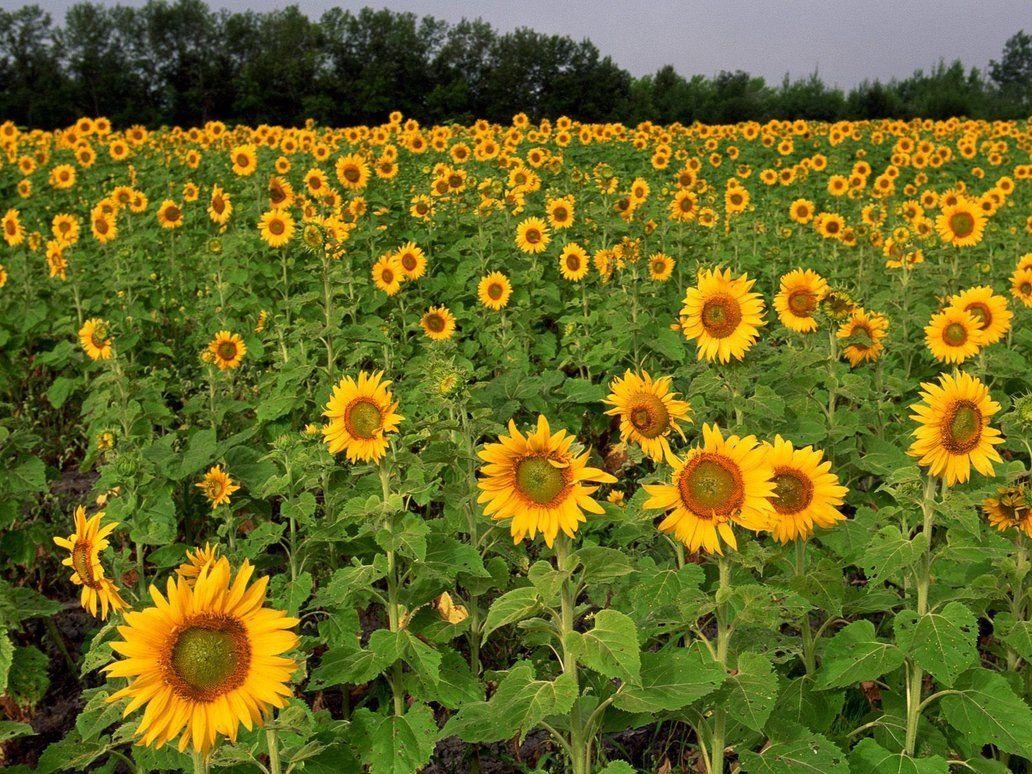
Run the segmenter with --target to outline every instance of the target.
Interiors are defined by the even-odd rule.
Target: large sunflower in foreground
[[[101,318],[91,318],[85,322],[78,332],[78,336],[83,349],[92,360],[103,360],[110,359],[113,355],[112,339],[108,337],[108,323]]]
[[[84,508],[80,505],[75,512],[75,532],[66,537],[53,537],[55,544],[69,551],[69,555],[61,564],[73,568],[72,583],[81,587],[80,602],[83,608],[96,618],[99,603],[101,620],[106,620],[110,610],[116,612],[126,609],[127,605],[120,595],[117,587],[112,580],[106,578],[99,557],[100,552],[110,546],[107,538],[117,526],[118,522],[109,522],[101,527],[100,523],[104,516],[103,510],[87,519]]]
[[[231,370],[239,367],[247,351],[246,345],[240,335],[223,330],[218,332],[208,346],[208,353],[212,362],[221,370]]]
[[[961,196],[956,203],[944,207],[935,222],[936,229],[942,241],[957,247],[965,247],[977,245],[982,239],[986,219],[977,202]]]
[[[232,580],[229,562],[224,558],[201,569],[192,585],[186,578],[168,579],[165,596],[152,584],[150,591],[154,606],[126,614],[126,625],[117,627],[122,639],[111,643],[112,650],[124,657],[104,668],[109,677],[130,679],[129,685],[111,695],[107,701],[129,699],[123,717],[145,705],[143,716],[135,732],[141,744],[158,747],[179,736],[178,748],[208,754],[220,734],[235,742],[240,724],[249,729],[261,725],[270,709],[283,707],[292,692],[288,684],[297,662],[281,655],[298,645],[298,638],[291,630],[299,621],[264,605],[268,578],[262,577],[248,587],[254,569],[246,561]]]
[[[344,451],[349,461],[379,461],[387,450],[388,441],[385,434],[396,431],[403,417],[397,414],[398,403],[394,400],[392,392],[387,389],[391,382],[382,380],[383,372],[369,373],[361,370],[357,381],[349,376],[343,377],[335,388],[324,412],[329,421],[321,430],[331,453],[336,454]]]
[[[823,460],[823,453],[809,446],[799,449],[777,435],[768,452],[768,462],[773,472],[774,493],[771,498],[774,513],[771,530],[775,539],[782,543],[800,538],[805,540],[814,533],[814,526],[829,527],[846,518],[839,509],[848,490],[831,471],[831,462]]]
[[[667,511],[666,517],[659,525],[660,531],[671,532],[693,552],[701,548],[709,552],[722,553],[721,540],[733,549],[738,549],[732,523],[754,531],[771,529],[773,510],[770,500],[776,491],[766,451],[753,436],[743,438],[733,435],[725,439],[716,425],[703,425],[703,446],[690,450],[682,462],[674,458],[676,464],[669,484],[647,484],[643,486],[650,497],[644,504],[645,508]]]
[[[829,290],[826,280],[811,269],[802,270],[797,269],[782,276],[780,280],[780,290],[774,299],[774,306],[783,325],[794,332],[809,333],[817,330],[817,323],[813,316],[820,303]]]
[[[620,418],[621,441],[632,441],[641,447],[645,455],[656,462],[660,462],[672,452],[667,437],[674,430],[684,437],[679,425],[679,421],[689,421],[690,406],[687,402],[675,399],[676,394],[670,390],[671,377],[666,376],[653,380],[649,373],[643,371],[641,376],[627,369],[623,377],[616,378],[610,385],[611,393],[603,402],[613,407],[604,413]]]
[[[759,327],[763,325],[764,302],[758,293],[750,292],[755,280],[749,280],[746,274],[732,280],[730,269],[701,270],[696,287],[688,289],[681,312],[682,330],[686,338],[697,341],[698,359],[717,360],[726,363],[733,358],[740,360],[757,339]]]
[[[509,421],[509,435],[501,435],[497,443],[488,444],[478,454],[486,464],[481,467],[482,476],[477,482],[481,492],[478,502],[484,505],[484,514],[495,520],[511,519],[510,531],[515,543],[519,543],[528,534],[532,540],[540,531],[548,547],[552,546],[560,530],[572,538],[581,522],[585,521],[584,511],[596,514],[603,513],[603,509],[591,496],[597,489],[597,483],[615,483],[616,479],[602,470],[587,466],[588,452],[577,455],[572,447],[575,438],[563,430],[552,434],[546,418],[542,414],[538,419],[536,431],[523,435],[513,421]]]
[[[925,329],[926,343],[933,356],[941,362],[958,364],[977,354],[985,342],[984,335],[975,316],[961,307],[949,307],[933,316]]]
[[[913,433],[916,439],[909,448],[908,454],[918,458],[918,464],[929,469],[929,475],[941,477],[947,486],[968,481],[971,467],[986,476],[996,475],[991,463],[1003,461],[994,446],[1004,443],[1000,431],[989,426],[989,418],[1000,410],[1000,405],[991,399],[988,389],[981,381],[965,373],[954,375],[940,375],[938,384],[922,383],[922,401],[909,407],[915,412],[910,417],[919,424]]]

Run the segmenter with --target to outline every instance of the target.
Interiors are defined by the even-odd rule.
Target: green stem
[[[717,660],[726,670],[728,649],[731,632],[728,619],[728,609],[726,598],[730,584],[730,565],[726,557],[721,554],[718,558],[719,581],[716,597],[717,638],[716,649]],[[716,708],[714,712],[711,739],[710,764],[710,774],[724,774],[725,737],[727,714],[723,708]]]
[[[389,627],[391,632],[400,632],[400,607],[398,601],[398,589],[399,583],[396,554],[392,548],[387,550],[386,555],[387,564],[388,608]],[[394,715],[399,717],[404,715],[405,703],[402,680],[402,666],[400,661],[396,661],[392,666],[389,679],[393,698]],[[390,492],[390,474],[385,455],[379,462],[379,475],[381,483],[384,508],[386,508]],[[393,513],[389,518],[392,534],[394,524]]]
[[[918,616],[926,615],[928,607],[928,594],[930,582],[931,548],[936,487],[936,478],[928,476],[921,506],[923,516],[922,533],[925,537],[924,552],[918,563],[916,571],[916,611]],[[907,704],[907,720],[905,742],[905,751],[908,756],[914,755],[922,705],[923,669],[915,663],[908,661],[906,694]]]
[[[208,774],[209,769],[208,756],[196,750],[192,752],[193,770],[195,774]]]
[[[278,740],[278,735],[276,730],[270,727],[266,729],[266,736],[269,758],[269,774],[282,774],[282,770]]]
[[[803,644],[803,658],[806,674],[811,675],[815,670],[814,641],[808,609],[803,615],[801,629]],[[806,569],[806,559],[805,552],[806,542],[799,538],[795,543],[795,570],[797,577],[801,578],[805,577]]]
[[[571,676],[577,685],[577,694],[578,698],[570,712],[570,738],[569,745],[573,774],[588,774],[591,770],[589,756],[589,746],[586,734],[587,729],[581,711],[579,702],[580,692],[575,653],[566,646],[569,636],[575,629],[576,590],[571,559],[571,541],[564,535],[560,535],[555,544],[557,569],[568,574],[563,581],[561,594],[560,629],[563,673]]]

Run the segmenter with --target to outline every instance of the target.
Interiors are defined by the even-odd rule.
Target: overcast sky
[[[502,32],[525,26],[544,32],[591,39],[600,50],[636,76],[652,73],[670,63],[683,75],[712,75],[722,70],[742,69],[777,83],[785,75],[800,77],[818,70],[825,82],[848,88],[865,79],[903,77],[919,68],[928,69],[939,61],[957,59],[984,70],[991,58],[999,58],[1005,40],[1022,28],[1032,34],[1032,0],[680,0],[476,0],[389,0],[385,2],[334,2],[330,0],[296,0],[301,10],[314,18],[333,5],[355,10],[365,5],[432,16],[449,21],[480,17]],[[267,10],[288,5],[274,0],[208,0],[214,8]],[[36,0],[59,20],[74,0]],[[0,0],[0,7],[10,10],[25,4],[22,0]],[[141,5],[140,0],[130,0],[124,4]]]

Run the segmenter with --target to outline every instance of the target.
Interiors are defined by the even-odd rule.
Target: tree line
[[[481,19],[450,24],[433,18],[366,8],[354,13],[335,8],[312,20],[294,6],[268,12],[212,10],[201,0],[151,0],[139,8],[83,2],[71,7],[61,25],[36,4],[0,13],[0,117],[26,126],[50,128],[68,125],[81,115],[107,116],[117,125],[193,125],[207,121],[296,124],[309,117],[329,126],[382,122],[393,109],[426,123],[467,122],[480,117],[503,122],[521,110],[536,119],[564,115],[583,121],[727,122],[793,118],[822,120],[927,117],[1024,118],[1032,114],[1032,37],[1022,31],[1013,36],[985,74],[958,61],[887,82],[866,81],[848,92],[825,85],[818,75],[772,84],[741,71],[686,78],[669,65],[642,79],[633,77],[591,43],[523,28],[502,35]]]

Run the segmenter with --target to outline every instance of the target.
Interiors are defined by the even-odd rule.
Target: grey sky
[[[1032,0],[757,0],[620,2],[616,0],[422,0],[375,0],[369,1],[297,0],[300,9],[314,18],[333,5],[355,10],[365,5],[434,16],[451,22],[479,16],[503,32],[523,25],[542,32],[590,38],[602,52],[635,75],[651,74],[664,64],[672,64],[680,73],[712,75],[723,69],[742,69],[776,83],[787,73],[797,78],[818,70],[825,82],[848,88],[867,78],[904,77],[919,68],[928,69],[942,59],[957,59],[984,70],[991,58],[999,58],[1004,41],[1020,29],[1032,32]],[[235,10],[267,10],[288,5],[274,0],[208,0],[210,5]],[[36,0],[59,19],[74,0]],[[0,0],[0,7],[11,9],[24,5],[23,1]]]

